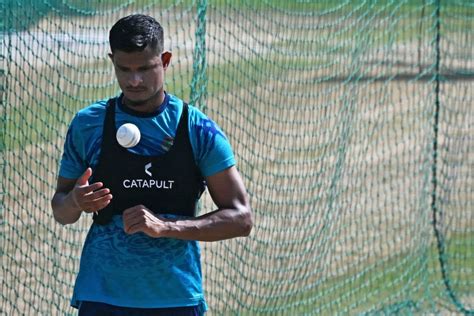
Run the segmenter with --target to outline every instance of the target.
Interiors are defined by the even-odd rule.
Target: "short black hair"
[[[164,34],[162,26],[151,16],[140,14],[134,14],[122,18],[117,21],[110,30],[109,37],[110,46],[112,53],[117,50],[128,52],[133,52],[142,51],[147,47],[157,50],[157,54],[163,52],[164,46]]]

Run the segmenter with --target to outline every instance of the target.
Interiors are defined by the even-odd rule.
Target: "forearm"
[[[242,180],[235,167],[232,167],[206,178],[207,187],[214,202],[218,207],[218,210],[195,218],[179,219],[167,219],[156,215],[144,205],[136,205],[125,210],[123,214],[124,231],[129,234],[140,232],[144,233],[151,237],[156,238],[165,237],[186,240],[209,241],[215,241],[249,235],[253,225],[252,213],[248,197],[245,190]]]
[[[163,233],[163,237],[167,237],[186,240],[211,241],[215,241],[244,236],[248,236],[252,228],[251,210],[247,206],[243,206],[237,209],[222,209],[209,213],[203,215],[196,218],[179,220],[167,221],[165,229]]]
[[[57,192],[53,197],[51,204],[53,210],[53,214],[56,221],[63,225],[75,223],[80,217],[82,213],[82,211],[74,202],[72,198],[71,194],[66,193],[62,192]]]

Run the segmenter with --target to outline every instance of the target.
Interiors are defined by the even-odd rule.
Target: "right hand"
[[[97,182],[90,185],[88,181],[92,174],[92,169],[89,167],[77,180],[73,188],[70,192],[71,198],[73,203],[76,208],[85,212],[89,213],[96,212],[106,207],[110,202],[113,197],[108,188],[103,188],[103,182]]]

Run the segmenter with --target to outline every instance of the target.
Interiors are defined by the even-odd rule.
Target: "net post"
[[[205,103],[207,91],[207,78],[206,74],[207,70],[206,49],[206,42],[205,38],[206,32],[206,22],[207,0],[199,0],[197,8],[197,16],[195,36],[196,40],[193,56],[193,75],[191,83],[190,104],[194,106],[198,106],[205,111]]]

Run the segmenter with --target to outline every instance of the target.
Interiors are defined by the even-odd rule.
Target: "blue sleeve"
[[[79,130],[78,125],[78,115],[76,115],[72,121],[69,127],[66,137],[64,145],[64,149],[60,165],[59,176],[71,179],[75,179],[79,177],[84,171],[88,167],[85,159],[83,142],[82,135]]]
[[[217,173],[235,165],[235,160],[230,143],[225,135],[218,125],[195,107],[189,105],[189,129],[191,145],[192,145],[196,162],[204,177],[206,177]]]

